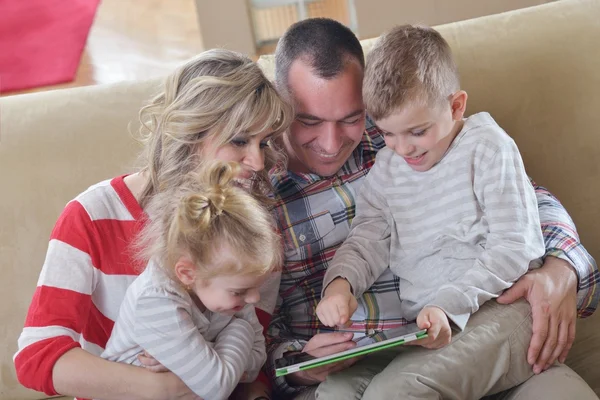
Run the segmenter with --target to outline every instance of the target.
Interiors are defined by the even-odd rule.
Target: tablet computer
[[[398,328],[375,332],[375,333],[354,339],[356,343],[356,347],[342,352],[322,357],[315,357],[303,352],[291,354],[275,360],[276,376],[283,376],[288,374],[321,366],[358,356],[378,351],[410,342],[427,336],[426,330],[419,329],[415,322]]]

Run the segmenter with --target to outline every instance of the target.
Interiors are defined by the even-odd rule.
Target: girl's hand
[[[148,353],[145,350],[143,353],[138,355],[138,359],[143,366],[150,371],[158,373],[163,372],[171,372],[161,364]]]

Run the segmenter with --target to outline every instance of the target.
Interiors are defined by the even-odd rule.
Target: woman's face
[[[228,162],[237,162],[242,166],[242,170],[238,179],[245,180],[250,180],[256,172],[262,171],[265,166],[265,150],[269,145],[273,132],[264,132],[253,136],[243,133],[238,134],[228,143],[219,147],[208,141],[204,147],[199,151],[203,161],[209,161],[216,160]]]

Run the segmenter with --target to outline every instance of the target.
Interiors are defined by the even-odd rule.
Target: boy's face
[[[431,108],[414,104],[410,104],[400,107],[387,117],[380,120],[375,121],[377,125],[383,132],[386,145],[397,153],[414,171],[423,172],[429,170],[441,160],[455,137],[462,127],[462,120],[466,104],[466,92],[460,91],[452,95],[447,106]]]

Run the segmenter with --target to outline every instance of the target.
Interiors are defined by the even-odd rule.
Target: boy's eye
[[[246,293],[245,291],[241,292],[239,291],[230,291],[232,295],[237,296],[235,297],[239,297],[245,295]]]
[[[411,132],[412,136],[418,136],[416,137],[424,135],[427,131],[427,129],[422,129],[424,130],[420,130]]]

